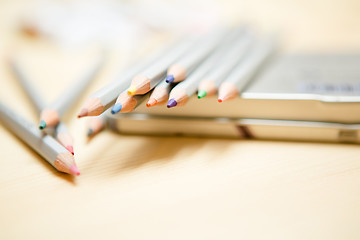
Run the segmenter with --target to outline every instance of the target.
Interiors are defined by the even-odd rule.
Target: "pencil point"
[[[174,80],[174,75],[168,75],[166,78],[166,82],[169,83],[173,83],[175,79]]]
[[[80,173],[76,165],[72,165],[70,168],[70,173],[73,175],[79,176],[80,174]]]
[[[93,129],[89,128],[91,129],[88,129],[88,131],[87,135],[88,137],[92,136],[94,132]]]
[[[78,118],[80,118],[88,115],[88,110],[86,108],[82,108],[84,109],[81,109],[80,113],[78,114]]]
[[[219,103],[223,102],[223,99],[219,98],[218,97],[218,101]]]
[[[199,90],[198,93],[198,99],[200,99],[206,96],[207,94],[208,93],[204,90]]]
[[[121,111],[122,107],[123,106],[119,103],[116,103],[111,110],[111,113],[114,114],[115,114]]]
[[[39,129],[42,130],[46,128],[46,122],[42,120],[41,120],[39,125]]]
[[[128,95],[135,95],[136,91],[136,87],[132,85],[131,85],[128,90],[128,92],[127,90]]]
[[[73,146],[70,146],[70,145],[65,148],[68,150],[73,156],[74,154]]]
[[[151,107],[156,105],[157,104],[157,100],[154,98],[150,98],[146,104],[147,107]]]
[[[176,106],[177,104],[176,100],[175,99],[171,99],[168,101],[167,108],[171,108]]]

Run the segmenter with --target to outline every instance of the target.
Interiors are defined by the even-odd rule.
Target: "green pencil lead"
[[[199,90],[198,95],[198,99],[200,99],[206,96],[207,94],[207,92],[203,90]]]
[[[45,128],[46,128],[46,122],[42,120],[41,121],[39,125],[39,129],[42,130]]]

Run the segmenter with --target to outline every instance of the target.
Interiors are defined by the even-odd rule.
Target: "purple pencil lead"
[[[168,102],[167,107],[170,108],[175,107],[177,105],[177,101],[174,99],[170,99]]]

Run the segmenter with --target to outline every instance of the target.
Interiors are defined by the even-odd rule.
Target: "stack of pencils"
[[[131,112],[147,99],[146,106],[150,107],[167,103],[168,109],[184,105],[192,95],[197,94],[199,99],[218,93],[218,102],[224,102],[236,97],[253,77],[261,66],[265,63],[274,52],[276,46],[276,42],[273,37],[257,37],[251,30],[244,26],[239,26],[232,28],[221,28],[205,34],[184,37],[155,51],[131,67],[113,82],[91,95],[83,105],[77,117],[98,116],[89,120],[88,136],[93,136],[104,128],[108,114],[126,113]],[[92,65],[83,78],[62,94],[53,103],[46,105],[40,95],[29,81],[23,69],[16,59],[12,58],[9,62],[10,67],[22,86],[38,113],[40,121],[38,127],[20,116],[0,102],[0,121],[11,131],[37,152],[59,171],[73,175],[79,175],[80,173],[75,163],[74,154],[73,139],[61,118],[74,103],[85,88],[95,77],[104,62],[103,56]]]
[[[146,106],[151,107],[161,104],[167,103],[167,107],[171,108],[184,105],[191,96],[197,93],[198,99],[217,94],[219,103],[235,98],[244,88],[275,51],[277,45],[274,36],[259,37],[246,26],[238,26],[233,28],[216,30],[203,35],[187,37],[154,52],[122,74],[118,79],[91,95],[83,105],[77,117],[94,116],[100,116],[92,119],[89,128],[88,135],[91,136],[103,129],[106,122],[106,110],[112,114],[132,112],[140,104],[146,100]]]

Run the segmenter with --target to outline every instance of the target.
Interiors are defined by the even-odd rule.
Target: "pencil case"
[[[311,141],[330,142],[360,143],[360,124],[346,124],[326,122],[303,121],[281,120],[257,119],[208,118],[180,117],[168,117],[131,113],[129,114],[121,114],[117,117],[111,116],[108,117],[108,126],[113,130],[121,134],[155,135],[166,136],[181,136],[204,137],[242,138],[253,139],[276,140]]]
[[[215,96],[199,99],[195,96],[189,99],[186,105],[168,109],[164,105],[148,108],[143,104],[133,111],[139,113],[168,117],[172,116],[185,117],[213,118],[217,117],[284,120],[349,123],[360,123],[360,54],[292,54],[278,57],[263,71],[249,83],[237,98],[220,103]]]

